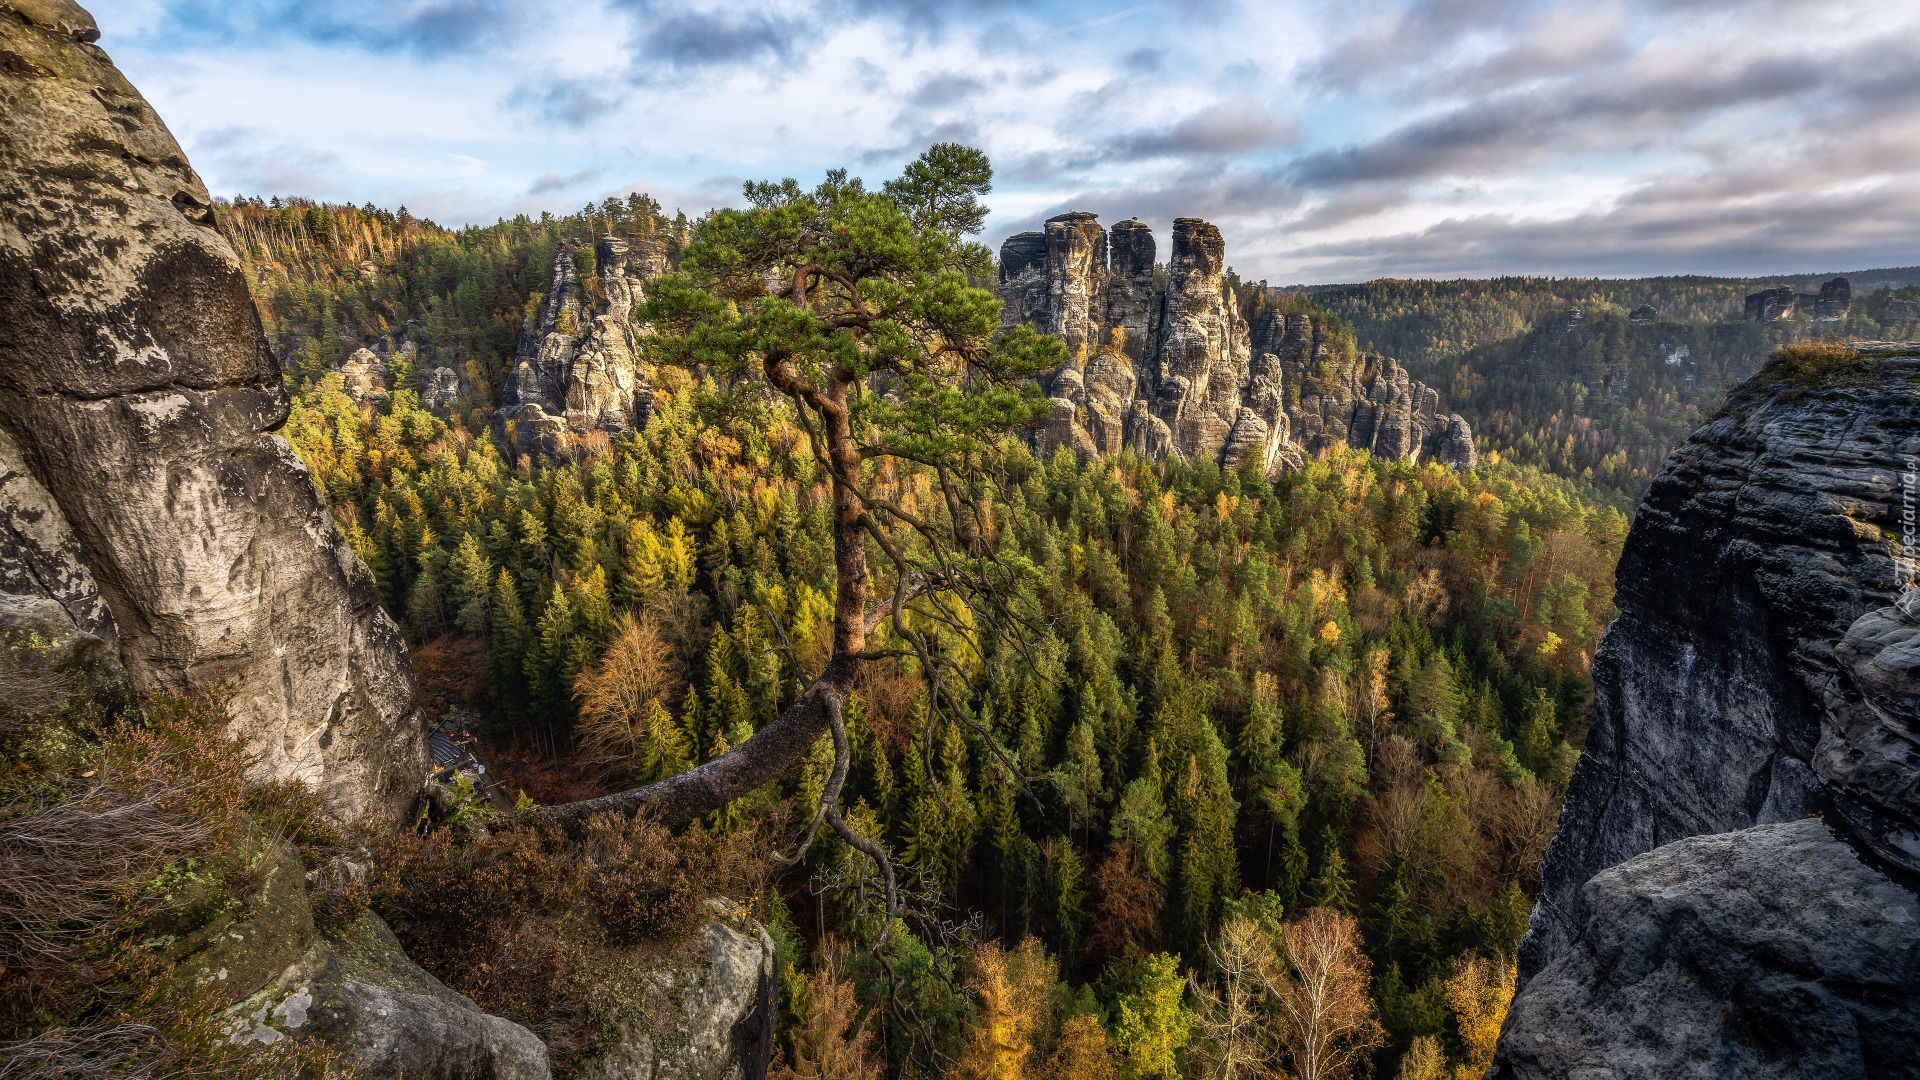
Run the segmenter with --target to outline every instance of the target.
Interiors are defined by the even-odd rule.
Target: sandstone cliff
[[[1920,497],[1914,474],[1920,434],[1920,356],[1881,355],[1804,385],[1765,370],[1672,456],[1644,498],[1617,571],[1619,614],[1596,655],[1594,721],[1542,871],[1543,888],[1521,956],[1523,987],[1503,1038],[1499,1076],[1563,1076],[1605,1062],[1620,1076],[1673,1075],[1685,1061],[1721,1061],[1713,1075],[1792,1076],[1914,1075],[1915,1063],[1892,1052],[1920,1036],[1920,922],[1905,916],[1920,869],[1920,609],[1910,564],[1895,562]],[[1635,1012],[1668,1038],[1658,1047],[1614,1023]]]
[[[643,425],[652,400],[644,364],[639,355],[640,328],[632,319],[633,308],[643,299],[644,282],[668,271],[670,250],[664,238],[624,239],[605,236],[594,245],[596,274],[590,286],[577,275],[575,253],[563,249],[556,257],[554,275],[539,316],[529,318],[517,350],[515,366],[506,383],[495,422],[516,456],[537,453],[567,457],[572,437],[596,430],[618,435]]]
[[[1331,348],[1310,317],[1270,311],[1250,327],[1226,278],[1225,244],[1217,228],[1196,218],[1176,218],[1164,287],[1156,284],[1156,244],[1149,228],[1136,220],[1118,223],[1109,235],[1090,213],[1073,212],[1047,220],[1045,231],[1012,235],[1002,245],[999,291],[1004,325],[1027,323],[1066,342],[1071,360],[1043,380],[1054,405],[1035,435],[1043,453],[1065,445],[1084,455],[1107,455],[1128,447],[1144,457],[1209,458],[1232,468],[1256,453],[1267,472],[1294,465],[1339,445],[1390,457],[1431,459],[1470,469],[1476,461],[1470,426],[1460,416],[1442,414],[1437,392],[1411,379],[1392,359],[1370,355],[1349,358]]]
[[[336,813],[399,815],[413,802],[426,766],[426,736],[402,639],[379,605],[371,574],[342,540],[302,465],[276,433],[289,406],[234,252],[215,228],[208,194],[158,117],[97,46],[93,18],[68,0],[8,0],[0,5],[0,355],[0,586],[13,600],[0,610],[49,613],[53,602],[77,632],[97,640],[137,688],[184,688],[225,681],[235,721],[273,775],[299,778],[320,791]]]

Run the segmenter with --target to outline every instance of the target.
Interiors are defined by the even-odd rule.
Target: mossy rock
[[[524,1027],[482,1012],[470,999],[453,991],[409,959],[384,921],[369,912],[338,930],[318,932],[307,949],[260,990],[229,1009],[226,1031],[233,1042],[273,1044],[284,1038],[315,1039],[336,1048],[364,1077],[415,1080],[546,1080],[550,1075],[546,1045]]]
[[[302,956],[311,947],[315,928],[301,861],[288,845],[275,844],[242,846],[223,864],[182,876],[176,910],[193,925],[159,928],[180,931],[177,938],[162,945],[175,962],[169,978],[180,988],[193,993],[212,992],[230,1002],[253,994]],[[234,882],[247,882],[246,896],[233,896]]]

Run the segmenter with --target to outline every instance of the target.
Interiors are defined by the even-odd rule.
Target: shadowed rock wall
[[[1504,1030],[1493,1076],[1512,1080],[1588,1074],[1656,1078],[1700,1071],[1726,1077],[1920,1076],[1911,1052],[1920,1032],[1920,728],[1920,596],[1901,539],[1920,502],[1920,358],[1911,345],[1881,350],[1866,370],[1837,370],[1808,387],[1762,373],[1731,396],[1727,408],[1673,453],[1643,500],[1616,572],[1619,613],[1596,655],[1594,720],[1542,870],[1543,887],[1520,955],[1522,985]]]

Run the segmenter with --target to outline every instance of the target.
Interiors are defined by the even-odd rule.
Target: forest
[[[1472,473],[1343,454],[1273,478],[1202,463],[1037,458],[1014,431],[971,451],[972,485],[1017,626],[989,626],[960,605],[924,596],[897,629],[881,623],[844,712],[851,757],[840,798],[850,827],[891,854],[906,896],[903,927],[887,937],[873,858],[827,833],[749,900],[782,951],[780,1076],[1467,1076],[1485,1068],[1512,985],[1512,961],[1588,713],[1591,657],[1612,611],[1612,574],[1631,506],[1549,423],[1551,447],[1528,428]],[[524,805],[565,802],[669,776],[738,747],[790,708],[828,660],[836,584],[833,488],[806,415],[750,377],[662,362],[644,430],[589,445],[578,461],[507,460],[492,435],[490,407],[562,245],[589,259],[595,235],[659,235],[694,248],[713,224],[669,218],[638,196],[569,214],[451,232],[397,211],[239,198],[220,207],[294,396],[286,432],[410,640],[436,709],[463,700],[485,711],[488,742]],[[792,849],[827,784],[835,752],[824,734],[802,765],[691,826],[691,833]],[[333,369],[352,349],[384,339],[463,371],[473,394],[440,415],[423,407],[402,360],[379,403],[354,401]],[[905,514],[942,505],[940,470],[900,458],[875,458],[860,481]],[[1670,432],[1652,426],[1605,446],[1640,469]],[[503,997],[440,975],[500,1014],[537,1026],[541,1006]],[[898,585],[877,537],[869,543],[880,597]],[[1544,390],[1507,405],[1523,424],[1555,404]],[[1598,356],[1624,339],[1596,318],[1589,342]]]

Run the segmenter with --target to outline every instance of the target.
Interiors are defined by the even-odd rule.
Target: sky
[[[1920,4],[1909,0],[1574,0],[1179,0],[1060,3],[990,0],[90,0],[107,51],[158,109],[215,195],[287,195],[398,207],[453,227],[643,192],[690,216],[739,201],[742,181],[793,176],[808,184],[839,165],[877,184],[937,140],[981,147],[995,163],[988,244],[1072,209],[1152,224],[1164,258],[1174,217],[1203,217],[1219,226],[1241,276],[1284,284],[1508,274],[1602,276],[1692,273],[1752,276],[1920,264]]]

